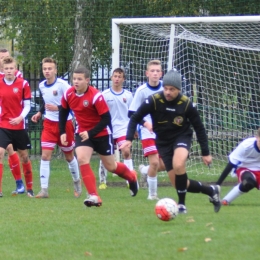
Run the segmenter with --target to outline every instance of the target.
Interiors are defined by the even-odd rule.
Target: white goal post
[[[134,92],[136,87],[146,81],[145,75],[146,65],[150,59],[161,59],[164,73],[173,68],[178,69],[183,77],[182,92],[190,98],[197,107],[206,128],[209,139],[210,150],[213,157],[213,163],[211,171],[203,166],[200,156],[200,149],[195,134],[188,164],[189,173],[199,174],[205,172],[209,174],[220,174],[226,164],[228,155],[243,138],[253,136],[260,125],[260,16],[223,16],[219,17],[178,17],[148,18],[120,18],[112,19],[112,69],[122,66],[125,70],[129,88]],[[144,162],[140,145],[137,141],[133,150],[135,167]]]

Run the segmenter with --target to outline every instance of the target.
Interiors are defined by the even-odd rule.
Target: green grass
[[[147,201],[147,190],[141,189],[136,197],[130,197],[129,192],[125,186],[110,187],[99,192],[103,202],[102,208],[86,208],[83,204],[85,193],[78,199],[74,198],[71,178],[68,172],[65,161],[53,160],[50,180],[49,199],[32,199],[22,195],[14,197],[10,196],[14,183],[8,168],[5,169],[3,184],[4,197],[0,199],[1,207],[1,215],[0,222],[1,228],[0,259],[56,259],[116,259],[133,260],[157,259],[161,260],[174,259],[214,259],[259,259],[260,250],[259,245],[260,240],[258,228],[259,224],[260,205],[258,191],[254,190],[247,194],[238,198],[231,206],[223,207],[219,213],[214,213],[212,205],[208,202],[208,198],[200,194],[187,194],[187,202],[188,214],[180,215],[174,220],[169,222],[160,221],[154,214],[155,201]],[[177,198],[174,188],[167,186],[160,186],[158,192],[160,197],[170,197]],[[34,184],[35,193],[39,191],[38,159],[32,163],[35,171]],[[107,184],[118,181],[123,182],[118,178],[109,177]],[[222,194],[225,195],[232,187],[222,187]],[[92,160],[93,168],[97,169],[97,161]],[[160,184],[164,178],[166,183],[166,177],[160,177]],[[205,242],[205,238],[211,238],[210,242]],[[211,181],[215,180],[216,176],[211,177]],[[187,248],[186,252],[181,250]],[[205,181],[209,180],[208,176]]]

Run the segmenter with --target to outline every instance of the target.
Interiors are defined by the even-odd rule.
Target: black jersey
[[[189,135],[192,139],[192,132],[191,126],[193,126],[197,136],[198,141],[200,144],[203,156],[209,155],[208,141],[205,129],[198,112],[188,97],[180,93],[175,100],[171,101],[167,101],[164,96],[163,91],[162,91],[148,97],[135,113],[132,116],[129,123],[128,128],[126,140],[133,140],[134,133],[137,125],[145,115],[150,114],[152,119],[153,129],[156,135],[156,145],[169,145],[178,137],[182,135]]]

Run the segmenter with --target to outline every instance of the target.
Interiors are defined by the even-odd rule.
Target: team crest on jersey
[[[126,103],[127,101],[127,99],[125,98],[123,98],[123,102]]]
[[[178,116],[174,118],[173,123],[179,126],[181,126],[181,125],[183,122],[183,117],[179,116]]]
[[[159,99],[161,97],[159,93],[155,93],[157,94],[154,94],[155,99]]]
[[[18,93],[18,88],[13,88],[13,92],[16,93]]]
[[[57,90],[53,90],[53,96],[57,96],[58,94]]]
[[[83,102],[83,106],[86,107],[89,105],[89,101],[88,100],[84,100]]]

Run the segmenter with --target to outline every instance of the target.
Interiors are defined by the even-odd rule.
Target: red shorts
[[[244,172],[247,171],[251,173],[252,173],[253,177],[254,176],[257,183],[257,189],[260,189],[260,171],[256,171],[250,170],[246,168],[240,168],[236,170],[236,172],[239,182],[243,181],[241,179],[241,178]]]
[[[141,141],[142,143],[143,152],[145,157],[146,157],[153,154],[158,154],[158,152],[155,144],[155,140],[153,139],[145,139]]]
[[[50,150],[54,150],[55,146],[58,145],[64,153],[69,153],[73,150],[75,145],[74,136],[74,127],[72,121],[73,120],[68,120],[66,124],[66,132],[68,144],[67,146],[62,145],[60,140],[59,123],[59,122],[52,121],[47,119],[44,119],[43,126],[43,130],[41,136],[41,145],[42,149]]]

